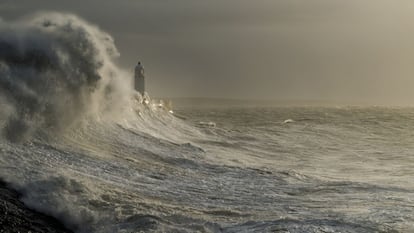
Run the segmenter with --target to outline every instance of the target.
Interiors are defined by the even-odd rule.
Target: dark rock
[[[21,233],[25,232],[40,233],[74,233],[69,230],[61,223],[56,219],[31,209],[24,205],[24,203],[20,201],[20,194],[4,182],[0,180],[0,233]]]

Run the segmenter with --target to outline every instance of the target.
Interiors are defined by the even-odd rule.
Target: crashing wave
[[[76,122],[83,116],[98,115],[112,116],[129,109],[124,106],[130,106],[131,96],[133,90],[128,84],[128,76],[114,65],[114,60],[119,54],[111,36],[74,15],[53,13],[42,13],[20,21],[11,23],[0,21],[0,104],[2,108],[0,115],[0,124],[3,136],[12,141],[19,141],[32,135],[41,129],[53,132],[59,131]]]

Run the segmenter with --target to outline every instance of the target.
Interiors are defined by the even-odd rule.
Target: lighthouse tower
[[[144,68],[140,61],[138,63],[135,68],[134,83],[134,87],[136,91],[140,92],[141,95],[144,95],[145,91],[145,81]]]

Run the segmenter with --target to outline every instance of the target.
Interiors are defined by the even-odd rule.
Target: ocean
[[[175,111],[187,120],[180,119],[161,109],[148,107],[141,111],[137,118],[129,121],[112,123],[101,121],[86,122],[82,127],[69,130],[58,138],[34,138],[26,142],[17,144],[3,140],[0,144],[0,177],[13,184],[24,193],[23,200],[28,206],[56,217],[77,232],[308,232],[414,232],[414,170],[414,109],[396,108],[367,108],[351,107],[335,108],[313,107],[184,107]],[[202,124],[213,121],[216,125]]]
[[[21,201],[30,208],[59,220],[75,233],[186,232],[288,232],[294,233],[329,232],[414,232],[414,108],[357,107],[277,107],[256,105],[238,106],[218,102],[209,106],[197,102],[193,105],[176,105],[172,113],[163,104],[133,90],[131,74],[119,67],[115,61],[119,54],[110,35],[76,16],[68,14],[45,12],[11,24],[0,21],[0,179],[19,192]]]

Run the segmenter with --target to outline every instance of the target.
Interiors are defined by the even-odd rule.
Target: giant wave
[[[11,141],[20,141],[41,130],[55,131],[61,130],[74,123],[82,117],[94,114],[107,115],[111,112],[121,111],[120,106],[124,107],[128,104],[132,90],[128,84],[128,77],[114,63],[113,59],[119,55],[111,36],[92,25],[73,15],[54,13],[43,13],[12,23],[0,21],[0,101],[2,108],[0,118],[3,125],[2,135]]]
[[[0,21],[0,177],[22,193],[21,200],[31,208],[57,218],[73,231],[82,233],[97,232],[347,232],[410,232],[414,230],[412,208],[414,204],[409,169],[399,164],[410,164],[409,150],[400,150],[400,142],[392,144],[388,140],[405,129],[388,122],[385,126],[391,129],[384,134],[384,129],[368,119],[379,119],[386,123],[390,112],[354,109],[270,109],[190,110],[187,114],[200,122],[218,121],[208,127],[197,127],[176,117],[153,103],[143,104],[141,95],[132,89],[130,74],[116,66],[117,51],[112,37],[95,26],[71,14],[43,12],[14,22]],[[401,160],[389,161],[384,155],[396,152]],[[396,116],[408,122],[412,112],[403,112]],[[390,168],[378,169],[384,160],[390,163]],[[361,163],[359,153],[364,153],[366,165]],[[286,119],[292,119],[289,124],[281,124]],[[397,176],[399,180],[390,180],[389,176]],[[392,170],[393,166],[405,169]]]
[[[136,228],[152,228],[153,217],[140,217],[141,213],[136,206],[143,198],[136,195],[130,204],[122,203],[132,197],[134,189],[143,178],[137,170],[146,165],[153,168],[159,162],[165,160],[175,164],[190,157],[199,157],[203,150],[187,142],[189,137],[200,135],[198,131],[151,102],[143,103],[141,94],[132,89],[130,74],[122,70],[115,64],[115,60],[119,55],[112,37],[95,26],[74,15],[51,12],[42,12],[15,22],[0,21],[0,126],[1,162],[0,177],[23,193],[22,200],[30,207],[58,218],[68,227],[78,232],[120,232]]]

